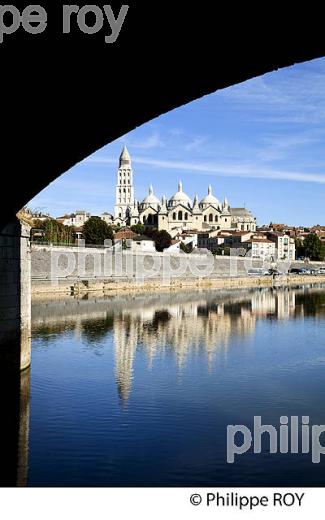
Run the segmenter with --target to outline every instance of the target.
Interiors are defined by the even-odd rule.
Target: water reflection
[[[2,361],[2,371],[0,381],[1,422],[0,439],[2,450],[0,477],[0,487],[5,487],[26,486],[28,474],[28,460],[29,426],[30,386],[30,369],[20,372],[20,349],[17,349],[17,363],[15,367],[12,364],[12,357],[9,364]]]
[[[30,368],[21,373],[20,378],[20,401],[19,424],[18,449],[17,479],[15,484],[19,487],[24,487],[27,485],[28,477],[28,467],[29,445],[29,435],[30,413]]]
[[[226,356],[229,343],[237,337],[242,338],[252,336],[259,320],[278,320],[301,319],[310,317],[320,318],[325,316],[325,294],[323,286],[290,289],[286,288],[256,290],[237,292],[215,292],[175,293],[135,296],[121,296],[97,298],[88,295],[79,300],[73,297],[64,300],[40,301],[34,302],[32,312],[33,334],[35,338],[41,338],[44,344],[51,341],[63,331],[70,331],[98,356],[102,354],[105,344],[105,339],[110,333],[113,337],[116,381],[119,396],[124,403],[129,399],[132,389],[135,355],[138,348],[145,353],[149,369],[153,366],[156,356],[164,356],[167,351],[172,353],[180,371],[184,365],[188,355],[204,352],[210,369],[217,355]]]

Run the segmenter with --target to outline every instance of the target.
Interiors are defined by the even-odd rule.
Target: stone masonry
[[[5,357],[8,360],[14,361],[15,353],[20,352],[20,366],[22,370],[26,368],[30,365],[31,343],[31,263],[30,240],[30,230],[29,225],[16,221],[8,225],[0,231],[0,355]]]

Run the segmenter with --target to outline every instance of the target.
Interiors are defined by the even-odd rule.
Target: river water
[[[325,287],[310,287],[269,289],[232,292],[204,291],[117,296],[98,299],[88,295],[81,299],[69,298],[33,302],[33,317],[31,387],[28,468],[28,485],[33,486],[208,486],[325,485],[325,455],[317,465],[312,463],[311,453],[269,453],[269,435],[262,435],[262,453],[254,453],[254,445],[245,453],[236,456],[233,464],[227,463],[227,425],[244,425],[253,433],[254,416],[260,416],[263,424],[273,425],[279,433],[280,416],[288,416],[309,417],[310,425],[325,423]],[[245,438],[237,434],[235,440],[239,446]]]

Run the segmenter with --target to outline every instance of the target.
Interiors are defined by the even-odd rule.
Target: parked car
[[[320,267],[318,270],[317,274],[325,274],[325,267]]]
[[[291,268],[289,272],[290,274],[307,275],[315,275],[319,273],[319,270],[314,268]],[[325,270],[324,268],[324,272],[325,274]]]

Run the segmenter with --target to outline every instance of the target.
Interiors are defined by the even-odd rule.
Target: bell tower
[[[119,161],[119,165],[117,182],[116,189],[116,201],[114,211],[114,217],[117,218],[126,219],[128,216],[128,209],[130,206],[134,206],[134,197],[133,174],[131,159],[130,155],[126,146],[124,146]]]

